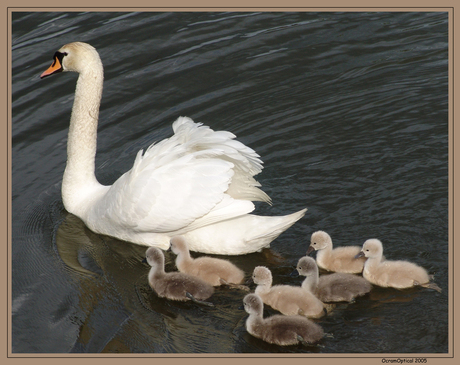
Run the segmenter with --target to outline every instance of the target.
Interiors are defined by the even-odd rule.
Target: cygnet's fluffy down
[[[354,301],[356,297],[364,295],[370,291],[372,287],[370,283],[365,279],[363,277],[347,273],[336,273],[320,276],[319,275],[317,264],[313,258],[306,256],[299,260],[296,268],[299,275],[306,276],[306,278],[302,284],[302,288],[312,292],[314,294],[323,302],[350,302]]]
[[[244,272],[227,260],[208,257],[204,257],[204,256],[194,259],[190,256],[190,254],[187,243],[183,236],[175,236],[170,240],[171,249],[177,256],[175,263],[179,271],[191,275],[198,277],[211,285],[216,286],[232,284],[240,284],[244,279]]]
[[[376,239],[369,239],[363,244],[362,251],[357,255],[366,257],[367,260],[364,266],[363,275],[365,279],[374,284],[383,287],[393,287],[399,289],[409,288],[415,286],[421,286],[441,291],[440,287],[434,283],[430,282],[431,277],[425,269],[413,263],[406,261],[394,261],[388,260],[382,261],[383,250],[383,246],[380,240]]]
[[[333,245],[332,240],[329,234],[323,231],[315,231],[311,237],[311,242],[306,254],[310,254],[313,250],[317,250],[316,262],[319,267],[329,271],[349,273],[361,273],[363,269],[365,260],[364,258],[356,258],[362,248],[358,246],[344,246],[333,249]]]
[[[193,300],[199,302],[209,298],[214,292],[213,286],[198,278],[190,275],[178,272],[174,272],[166,273],[164,270],[164,256],[162,251],[158,248],[154,247],[149,247],[146,252],[146,260],[151,267],[148,277],[149,284],[159,297],[163,297],[171,300],[182,301]]]
[[[286,315],[302,315],[307,317],[316,318],[323,316],[326,312],[323,303],[311,293],[306,291],[300,287],[285,285],[278,285],[272,286],[272,276],[271,272],[267,267],[259,266],[254,269],[252,277],[253,281],[257,286],[255,292],[262,300],[266,304]]]
[[[248,294],[243,298],[244,307],[249,316],[246,322],[246,328],[248,333],[269,343],[283,346],[290,345],[294,345],[299,343],[308,344],[314,343],[320,340],[324,335],[323,329],[319,325],[304,317],[298,315],[292,316],[276,315],[263,319],[263,303],[260,297],[255,294]]]

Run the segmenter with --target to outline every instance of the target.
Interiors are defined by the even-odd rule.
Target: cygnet
[[[263,319],[263,303],[260,297],[255,294],[248,294],[243,298],[244,309],[249,315],[246,321],[246,330],[253,336],[259,338],[268,343],[284,346],[297,344],[300,342],[305,345],[319,341],[324,335],[323,329],[317,324],[306,318],[298,315],[292,316],[276,315]]]
[[[179,271],[191,275],[198,277],[213,286],[226,285],[232,287],[236,287],[244,290],[249,291],[249,288],[243,285],[240,285],[244,279],[244,272],[227,260],[208,257],[203,256],[195,259],[191,257],[186,240],[183,236],[175,236],[170,241],[170,245],[171,249],[177,256],[175,263]]]
[[[313,250],[317,250],[316,262],[319,267],[329,271],[349,273],[361,273],[364,266],[365,258],[356,258],[356,256],[361,250],[361,246],[344,246],[333,249],[333,245],[332,240],[329,234],[323,231],[315,231],[311,237],[311,242],[306,254],[310,254]]]
[[[367,259],[364,266],[363,275],[365,279],[374,284],[383,287],[393,287],[399,289],[409,288],[415,286],[421,286],[433,289],[441,292],[441,288],[429,280],[432,278],[425,269],[413,263],[406,261],[392,261],[388,260],[382,261],[383,250],[383,246],[380,240],[376,239],[369,239],[363,243],[362,251],[358,255],[358,257],[366,257]]]
[[[302,284],[302,288],[306,289],[314,294],[323,302],[350,302],[354,301],[356,297],[364,295],[370,291],[372,287],[370,283],[365,279],[363,277],[347,273],[336,273],[319,276],[318,267],[314,259],[310,257],[306,256],[299,259],[296,269],[298,274],[306,277]]]
[[[212,306],[214,304],[203,301],[209,298],[214,292],[213,286],[198,278],[190,275],[178,272],[165,273],[164,268],[164,256],[162,251],[156,247],[149,247],[146,252],[146,260],[151,267],[148,277],[149,283],[158,296],[177,301],[184,301],[191,300],[198,303]]]
[[[322,302],[311,293],[306,291],[300,287],[285,285],[278,285],[272,286],[272,274],[270,270],[263,266],[259,266],[254,269],[252,279],[257,286],[255,290],[255,294],[259,295],[263,302],[282,313],[286,315],[301,315],[313,318],[318,318],[327,313]]]

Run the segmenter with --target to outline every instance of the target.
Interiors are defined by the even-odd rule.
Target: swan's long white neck
[[[101,190],[102,186],[97,181],[95,174],[95,159],[97,143],[97,130],[99,110],[103,86],[103,68],[99,57],[86,64],[86,67],[80,72],[76,87],[75,96],[71,117],[68,137],[67,156],[67,163],[63,178],[62,187],[62,194],[64,206],[68,211],[77,215],[81,216],[83,208],[78,206],[83,202],[85,206],[90,205],[88,200],[93,200],[99,196],[96,191]]]

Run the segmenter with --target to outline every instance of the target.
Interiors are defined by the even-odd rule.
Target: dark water
[[[15,353],[121,352],[176,353],[448,353],[448,35],[447,13],[351,13],[267,13],[263,12],[157,13],[40,13],[13,13],[12,25],[13,71],[13,140],[12,349]],[[229,130],[260,154],[266,165],[258,179],[273,200],[273,206],[257,204],[257,214],[281,215],[309,207],[305,217],[271,244],[272,248],[259,253],[229,258],[249,274],[257,264],[270,267],[276,283],[301,284],[289,277],[293,265],[306,251],[311,233],[320,228],[330,233],[335,245],[362,244],[367,238],[381,238],[388,259],[407,259],[427,268],[444,292],[421,289],[401,291],[377,288],[355,303],[341,306],[317,323],[334,336],[323,339],[319,346],[274,347],[250,336],[244,329],[246,313],[239,309],[244,292],[220,288],[212,298],[214,309],[158,299],[146,284],[147,266],[141,262],[146,248],[92,233],[78,219],[64,211],[59,191],[66,158],[66,138],[77,75],[62,74],[41,81],[38,76],[50,65],[53,53],[65,43],[80,40],[97,47],[105,67],[105,82],[98,137],[97,178],[107,185],[130,168],[138,150],[172,134],[171,123],[183,114],[216,130]],[[174,270],[173,256],[167,254],[167,270]],[[266,307],[266,316],[276,312]]]

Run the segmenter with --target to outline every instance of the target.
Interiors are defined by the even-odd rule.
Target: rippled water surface
[[[447,353],[448,349],[448,135],[447,12],[279,13],[255,12],[99,13],[16,13],[12,16],[13,94],[13,140],[12,347],[14,353],[125,352],[170,353]],[[183,114],[216,130],[229,130],[260,154],[266,166],[258,178],[274,205],[257,204],[257,214],[283,215],[308,207],[308,214],[262,252],[229,258],[249,275],[257,264],[271,268],[275,283],[301,284],[289,276],[298,259],[305,254],[311,233],[319,229],[329,232],[336,246],[362,243],[370,237],[382,239],[387,259],[407,259],[425,267],[435,278],[443,293],[425,289],[399,291],[374,287],[371,293],[317,321],[330,336],[323,339],[319,346],[272,346],[250,336],[243,327],[247,314],[240,309],[244,292],[219,287],[212,298],[215,308],[159,300],[147,285],[148,265],[141,263],[146,248],[93,233],[61,206],[60,185],[65,165],[67,134],[77,75],[61,74],[40,81],[39,76],[51,63],[54,52],[65,43],[79,40],[97,47],[105,67],[105,83],[98,131],[97,176],[101,183],[109,184],[130,168],[138,150],[172,134],[171,123]],[[167,253],[167,270],[174,270],[174,255]],[[267,306],[265,316],[276,313]]]

